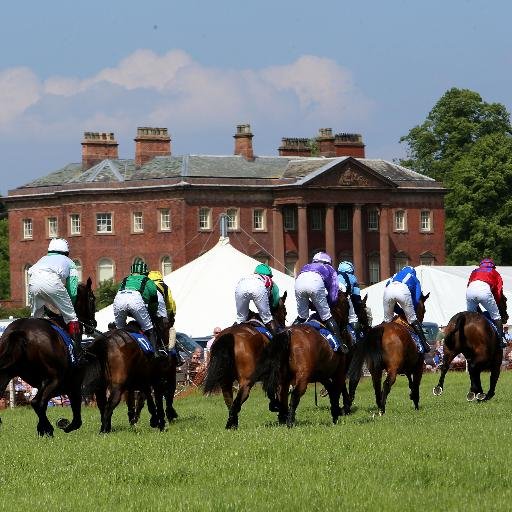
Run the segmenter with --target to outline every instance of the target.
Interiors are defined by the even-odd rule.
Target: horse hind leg
[[[470,390],[467,395],[467,400],[472,401],[476,399],[481,400],[485,398],[482,387],[481,382],[481,367],[476,364],[470,363],[468,369],[469,374],[471,383]]]
[[[105,405],[104,412],[102,416],[101,426],[100,433],[110,433],[112,429],[111,421],[113,412],[119,403],[121,399],[122,393],[121,387],[116,385],[111,387],[110,393]]]
[[[370,368],[375,397],[377,407],[381,413],[382,411],[382,369]]]
[[[435,396],[439,396],[443,393],[443,388],[446,375],[454,358],[456,354],[449,352],[445,352],[443,358],[443,362],[441,366],[441,372],[439,380],[437,385],[433,389],[433,393]]]
[[[11,376],[6,372],[1,370],[0,375],[0,397],[4,396],[6,388],[9,383],[11,379]],[[2,422],[1,417],[0,419],[0,425]]]
[[[484,399],[485,400],[489,400],[495,395],[495,391],[496,385],[500,375],[501,365],[501,358],[495,362],[491,368],[490,377],[490,385],[489,390]]]
[[[226,429],[238,429],[238,416],[240,411],[243,404],[247,399],[250,393],[251,387],[252,387],[249,380],[241,380],[239,387],[239,390],[235,398],[229,411],[228,420],[226,424]]]
[[[37,431],[38,435],[42,437],[46,435],[53,437],[54,428],[49,421],[46,413],[48,402],[58,387],[59,381],[56,379],[49,381],[44,381],[34,398],[32,399],[31,404],[38,417]]]
[[[420,393],[419,392],[422,375],[422,370],[423,362],[421,362],[415,369],[411,375],[407,375],[409,381],[410,393],[410,398],[413,402],[415,409],[418,410],[419,408]]]
[[[70,402],[72,413],[72,421],[70,422],[64,419],[59,420],[57,424],[65,433],[71,432],[80,428],[82,424],[81,411],[81,407],[82,397],[81,388],[80,384],[73,386],[68,395]]]
[[[299,404],[301,398],[306,391],[307,387],[307,380],[304,379],[297,382],[291,394],[290,402],[286,424],[288,428],[294,427],[296,416],[296,410]]]
[[[387,398],[391,390],[391,388],[396,381],[397,373],[395,369],[389,369],[387,375],[387,376],[384,382],[382,393],[381,409],[380,407],[381,414],[385,413]]]

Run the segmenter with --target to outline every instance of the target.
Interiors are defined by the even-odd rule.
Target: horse
[[[445,330],[445,336],[443,349],[443,362],[441,366],[441,372],[438,384],[433,390],[434,395],[438,396],[442,394],[445,377],[455,356],[461,352],[467,360],[471,385],[467,397],[468,402],[476,399],[480,401],[491,399],[495,394],[496,385],[499,377],[503,355],[503,350],[500,346],[500,340],[496,330],[485,317],[483,313],[466,311],[455,314],[450,320]],[[508,319],[506,296],[502,294],[502,300],[497,304],[502,321],[505,325]],[[490,384],[488,393],[483,392],[481,381],[481,372],[486,369],[490,369]]]
[[[424,354],[419,352],[416,345],[411,336],[412,329],[407,323],[403,315],[398,315],[392,322],[384,323],[372,328],[364,340],[356,348],[349,370],[350,379],[359,379],[364,361],[366,360],[372,379],[375,394],[376,404],[381,415],[385,413],[387,398],[398,374],[405,374],[408,379],[410,391],[410,398],[413,402],[415,409],[419,409],[419,389],[423,372]],[[416,309],[416,314],[420,323],[424,320],[425,308],[425,302],[431,293],[422,294]],[[382,388],[382,374],[385,369],[387,375]]]
[[[208,394],[220,388],[229,412],[226,429],[238,429],[238,416],[242,406],[249,396],[251,388],[254,384],[251,379],[264,348],[270,343],[267,336],[258,331],[256,325],[247,322],[229,327],[220,332],[212,346],[207,372],[203,387],[203,393]],[[285,302],[287,295],[287,291],[285,291],[273,313],[273,317],[279,326],[285,326],[286,312]],[[236,396],[233,401],[233,385],[236,380],[240,386]]]
[[[334,352],[324,337],[312,326],[305,324],[296,324],[283,331],[265,349],[252,378],[254,382],[261,379],[265,390],[270,400],[277,396],[279,405],[278,414],[278,422],[291,427],[295,424],[296,410],[309,382],[320,382],[328,392],[333,423],[336,423],[340,415],[344,412],[339,405],[340,396],[343,395],[344,406],[350,407],[346,383],[347,356],[341,352]],[[346,294],[340,291],[337,303],[331,307],[332,314],[339,326],[344,339],[350,346],[349,335],[346,329],[348,321],[349,305]],[[288,395],[290,384],[292,388],[290,402],[288,407]]]
[[[39,318],[20,318],[9,324],[0,340],[0,397],[4,393],[8,382],[17,375],[38,391],[30,403],[38,417],[37,432],[39,436],[53,436],[54,429],[47,417],[46,412],[49,400],[56,395],[69,395],[72,412],[72,421],[62,420],[57,424],[66,434],[81,427],[81,387],[85,368],[75,366],[71,363],[67,347],[60,334],[53,328],[50,320]],[[81,333],[93,334],[96,326],[95,316],[95,298],[92,289],[92,282],[89,277],[86,284],[80,283],[78,287],[75,309],[80,325]],[[65,325],[61,318],[63,330]]]
[[[126,329],[113,329],[107,333],[96,337],[88,351],[97,358],[97,363],[100,367],[99,378],[92,382],[91,387],[95,395],[101,418],[101,424],[100,433],[109,433],[112,429],[111,420],[113,412],[119,403],[124,392],[141,391],[146,398],[151,416],[150,425],[162,431],[165,427],[165,418],[163,406],[163,397],[167,402],[167,416],[170,421],[178,416],[172,406],[176,381],[176,355],[170,355],[165,358],[150,358],[143,351]],[[138,411],[129,399],[129,422],[134,425],[138,419]]]

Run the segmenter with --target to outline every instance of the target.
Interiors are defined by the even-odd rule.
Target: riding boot
[[[303,318],[299,316],[297,316],[297,317],[292,324],[293,325],[297,325],[302,324],[306,322],[306,319]]]
[[[430,352],[431,348],[429,344],[427,342],[421,325],[418,320],[415,320],[411,325],[418,336],[423,349],[425,354],[429,352]]]
[[[349,348],[344,341],[341,335],[338,324],[337,323],[334,319],[335,318],[331,317],[325,321],[325,324],[329,329],[338,339],[340,343],[340,347],[342,352],[346,355],[349,351]]]
[[[157,350],[157,344],[156,333],[154,329],[155,328],[152,328],[145,331],[144,332],[144,333],[148,340],[153,350],[153,355],[151,356],[157,358],[161,357],[161,356]]]
[[[501,319],[495,319],[494,322],[498,331],[499,342],[500,348],[506,348],[508,344],[508,343],[504,336],[503,327],[503,323]]]
[[[351,322],[350,324],[354,330],[356,343],[360,340],[361,334],[361,330],[360,325],[358,321],[354,322]]]
[[[273,318],[271,321],[265,324],[265,327],[268,329],[272,336],[273,338],[278,332],[278,328],[277,323]]]
[[[80,326],[78,321],[72,321],[68,323],[68,332],[72,341],[73,345],[73,349],[75,361],[75,365],[78,366],[82,365],[85,361],[84,360],[84,353],[81,344],[81,340],[82,336],[80,330]]]

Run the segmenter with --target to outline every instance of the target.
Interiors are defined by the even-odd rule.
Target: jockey
[[[421,284],[417,278],[415,269],[410,266],[405,266],[397,273],[389,279],[386,285],[383,298],[384,316],[384,322],[387,323],[393,320],[395,306],[398,304],[402,309],[405,314],[407,321],[418,336],[425,353],[429,352],[431,348],[427,342],[421,325],[416,316],[416,308],[422,296]]]
[[[135,319],[150,342],[154,350],[155,357],[166,357],[166,354],[157,351],[157,337],[152,319],[156,317],[158,306],[158,294],[157,287],[153,281],[148,277],[149,270],[145,262],[137,261],[131,265],[130,275],[124,278],[115,297],[113,305],[116,326],[121,329],[126,326],[126,319],[128,315]]]
[[[43,317],[45,304],[51,304],[59,310],[66,324],[75,349],[76,362],[80,363],[83,356],[81,344],[81,334],[78,319],[73,305],[76,301],[78,284],[78,273],[74,262],[68,257],[69,253],[68,242],[64,239],[55,238],[50,240],[47,254],[37,261],[28,271],[29,296],[32,307],[31,316],[38,318]]]
[[[353,264],[349,261],[342,261],[338,267],[338,275],[339,289],[348,294],[349,308],[349,322],[356,332],[356,335],[359,331],[359,325],[358,318],[362,305],[359,286]]]
[[[339,289],[337,274],[332,265],[332,260],[330,256],[324,252],[320,252],[314,255],[312,262],[303,266],[298,275],[295,282],[295,292],[297,304],[298,316],[293,324],[300,324],[307,320],[309,313],[309,300],[312,302],[321,319],[325,324],[338,339],[341,345],[341,349],[343,353],[348,353],[349,349],[342,339],[339,327],[332,315],[330,307],[336,303],[338,299]]]
[[[470,275],[466,292],[467,310],[473,312],[479,311],[478,305],[481,304],[489,314],[496,326],[499,334],[501,348],[505,348],[507,343],[504,337],[502,319],[498,308],[497,303],[501,302],[503,293],[503,283],[501,275],[497,272],[493,259],[485,259],[480,262],[479,267],[473,270]]]
[[[280,296],[278,286],[272,281],[272,269],[267,265],[263,263],[256,266],[253,276],[241,278],[237,285],[235,291],[235,298],[237,310],[237,324],[247,321],[249,314],[249,304],[252,299],[265,326],[269,330],[273,336],[277,333],[278,326],[271,313],[278,305]]]

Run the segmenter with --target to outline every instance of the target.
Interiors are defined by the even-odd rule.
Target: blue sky
[[[484,1],[462,0],[385,0],[261,1],[255,2],[196,0],[97,1],[77,2],[54,0],[47,2],[4,3],[0,20],[0,141],[2,193],[81,158],[81,139],[84,131],[113,131],[118,141],[120,158],[133,158],[136,126],[160,126],[169,128],[174,154],[232,154],[235,125],[248,122],[252,127],[256,155],[276,155],[282,137],[313,137],[320,127],[331,127],[336,132],[363,133],[368,157],[390,159],[403,157],[405,148],[397,141],[424,118],[438,99],[450,87],[468,88],[479,92],[486,101],[502,102],[511,110],[512,60],[510,29],[512,2],[505,0]]]

